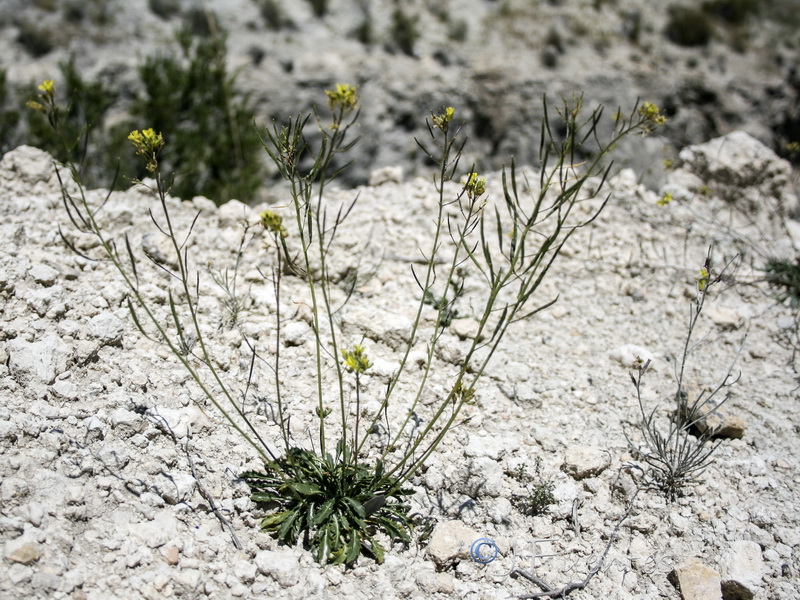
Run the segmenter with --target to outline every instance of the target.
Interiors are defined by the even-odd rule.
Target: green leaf
[[[328,528],[331,532],[334,539],[339,540],[341,536],[339,520],[340,515],[334,513],[331,517],[328,524]]]
[[[295,535],[291,533],[292,527],[300,515],[299,511],[297,509],[285,512],[289,513],[278,530],[276,535],[279,539],[293,542]]]
[[[385,551],[383,547],[376,541],[370,537],[371,551],[375,559],[378,564],[383,564]]]
[[[275,529],[289,517],[292,513],[292,511],[287,510],[281,512],[270,515],[261,520],[261,528],[265,530],[270,531]]]
[[[353,532],[350,539],[346,546],[346,554],[344,558],[345,564],[349,564],[356,560],[360,554],[361,548],[361,542],[359,536]]]
[[[407,530],[407,527],[399,522],[388,518],[381,518],[377,524],[378,528],[384,531],[390,539],[395,540],[399,539],[405,541],[409,541],[410,537]]]
[[[316,555],[316,559],[320,564],[324,564],[328,562],[328,558],[330,551],[330,547],[327,529],[323,529],[318,535],[316,542],[318,545]]]
[[[271,492],[254,492],[250,497],[253,502],[273,502],[278,501],[282,499],[282,497]]]
[[[386,495],[380,494],[375,496],[363,504],[363,508],[366,517],[370,516],[379,510],[383,507],[386,501]]]
[[[288,487],[295,491],[297,493],[304,496],[316,495],[321,493],[321,489],[316,485],[311,483],[302,482],[294,483],[288,483]]]
[[[349,497],[345,497],[344,500],[352,508],[356,515],[362,519],[366,519],[366,514],[363,505],[354,499]]]
[[[330,516],[332,512],[336,502],[336,498],[331,498],[324,503],[313,519],[313,524],[318,525],[324,522]]]

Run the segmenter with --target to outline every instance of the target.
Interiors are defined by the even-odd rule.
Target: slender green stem
[[[103,231],[96,219],[95,212],[86,199],[80,180],[75,180],[81,192],[81,207],[83,216],[90,232],[96,237],[108,258],[112,263],[122,278],[126,286],[135,298],[139,307],[143,310],[158,333],[159,339],[164,342],[187,371],[203,393],[221,413],[225,419],[261,456],[263,460],[276,459],[267,444],[260,437],[238,407],[236,403],[232,403],[235,409],[239,413],[256,436],[258,444],[250,436],[235,420],[215,397],[198,372],[175,344],[170,336],[142,296],[136,283],[131,277],[121,260],[113,244],[103,235]],[[64,189],[63,194],[74,207],[78,207]],[[204,363],[214,371],[213,366],[204,361]],[[159,184],[159,195],[164,190]],[[223,391],[228,392],[222,384]],[[225,395],[230,398],[230,394]]]

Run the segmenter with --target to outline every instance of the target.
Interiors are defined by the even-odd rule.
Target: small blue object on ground
[[[471,556],[474,561],[484,564],[488,564],[495,560],[498,554],[498,548],[496,544],[493,540],[486,538],[479,538],[472,545],[470,551]]]

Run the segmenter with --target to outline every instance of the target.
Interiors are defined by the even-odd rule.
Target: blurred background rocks
[[[95,121],[96,185],[110,185],[109,161],[124,160],[120,188],[129,186],[130,153],[124,142],[127,128],[162,127],[168,140],[172,127],[187,127],[195,137],[173,138],[173,146],[210,146],[205,153],[230,154],[226,139],[213,137],[229,123],[239,156],[237,165],[215,164],[214,157],[194,156],[173,165],[179,178],[195,182],[177,195],[207,195],[219,203],[233,196],[250,203],[269,198],[271,173],[252,130],[251,114],[260,128],[318,107],[325,114],[323,89],[344,81],[360,86],[362,110],[357,133],[361,136],[342,184],[350,186],[366,183],[373,169],[401,166],[406,177],[424,173],[429,164],[413,140],[427,136],[425,117],[442,105],[454,106],[470,137],[463,163],[483,171],[497,169],[514,157],[518,164],[537,164],[544,95],[551,107],[582,93],[586,109],[606,104],[609,130],[614,110],[630,111],[638,97],[659,104],[670,120],[643,152],[640,139],[619,148],[618,165],[632,167],[649,186],[659,186],[680,148],[742,130],[796,164],[800,157],[799,73],[800,3],[796,0],[723,0],[650,2],[641,0],[214,0],[4,0],[0,6],[0,83],[0,152],[26,142],[54,152],[23,109],[41,79],[54,79],[63,93],[72,68],[74,89],[95,95],[85,117]],[[203,77],[164,71],[160,89],[143,75],[143,65],[171,57],[187,71],[193,59],[209,67]],[[218,102],[230,108],[227,115],[198,116],[190,106],[193,97],[206,109]],[[237,181],[209,187],[204,183],[222,173]],[[211,93],[229,83],[229,93],[220,100]],[[210,40],[225,46],[203,50]],[[206,171],[195,166],[199,160],[211,164]]]

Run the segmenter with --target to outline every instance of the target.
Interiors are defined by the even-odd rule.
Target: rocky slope
[[[693,3],[628,0],[467,0],[403,2],[397,14],[398,3],[387,0],[286,1],[282,0],[128,0],[93,0],[82,3],[69,0],[8,0],[0,6],[0,47],[11,85],[26,86],[58,75],[58,64],[74,54],[79,72],[122,93],[119,110],[138,92],[136,68],[147,55],[177,51],[174,30],[188,24],[200,33],[206,28],[204,10],[214,14],[228,35],[230,65],[238,74],[238,86],[255,101],[259,124],[320,105],[320,89],[341,81],[360,85],[362,94],[362,139],[350,183],[365,183],[371,168],[400,165],[412,174],[424,168],[424,157],[407,143],[412,136],[425,137],[425,116],[444,103],[457,107],[467,123],[472,140],[467,161],[475,161],[480,171],[498,169],[514,155],[520,164],[536,164],[543,94],[553,98],[584,93],[588,104],[629,107],[638,96],[667,108],[671,123],[651,141],[646,163],[637,149],[623,149],[623,160],[651,185],[663,184],[662,158],[672,159],[681,147],[743,129],[783,155],[787,144],[800,139],[797,3],[791,0],[768,2],[717,2],[717,10],[678,22],[677,33],[668,36],[671,10]],[[705,44],[686,47],[673,40],[687,40],[701,19],[708,29]],[[740,23],[726,6],[759,7],[757,14],[743,16]]]
[[[0,165],[0,537],[3,545],[0,596],[4,598],[414,598],[511,598],[540,591],[532,582],[509,576],[515,567],[534,573],[554,587],[581,580],[599,564],[599,571],[576,597],[590,599],[722,598],[799,599],[800,504],[800,408],[791,335],[797,321],[789,308],[776,304],[759,270],[767,256],[792,257],[800,245],[800,227],[790,217],[796,210],[796,180],[787,163],[745,133],[684,149],[661,190],[646,189],[630,169],[617,173],[610,182],[610,204],[594,226],[577,233],[543,289],[542,301],[560,293],[559,303],[510,333],[467,415],[415,481],[414,508],[423,523],[409,547],[393,546],[382,567],[362,557],[352,568],[319,567],[302,548],[282,547],[257,529],[259,516],[237,474],[257,464],[253,451],[221,422],[171,354],[143,337],[128,317],[123,286],[108,263],[87,261],[67,251],[58,228],[72,235],[49,156],[26,146],[5,154]],[[341,315],[344,334],[366,345],[376,367],[366,382],[366,404],[378,398],[397,361],[396,342],[408,326],[416,291],[408,260],[427,239],[436,198],[429,180],[417,179],[329,193],[332,204],[360,198],[335,248],[342,273],[357,260],[372,270]],[[710,297],[691,359],[691,380],[701,387],[717,383],[742,349],[735,368],[741,375],[725,408],[740,438],[722,440],[714,461],[688,495],[669,505],[657,491],[635,492],[637,477],[626,435],[637,441],[638,407],[629,377],[636,356],[653,360],[644,385],[644,399],[651,407],[667,401],[674,388],[674,356],[680,352],[696,276],[711,245],[717,265],[737,257],[735,274]],[[196,211],[202,212],[188,248],[201,277],[204,323],[214,359],[235,388],[246,380],[250,357],[239,333],[224,326],[223,294],[213,283],[208,269],[232,269],[244,222],[256,218],[253,209],[235,201],[219,207],[199,198],[171,205],[177,225],[187,227]],[[303,406],[313,400],[311,344],[301,282],[287,276],[284,364],[287,395],[298,409],[295,431],[304,438]],[[242,332],[267,354],[275,332],[272,287],[256,269],[268,272],[272,263],[259,238],[247,239],[238,275],[250,303],[241,321]],[[102,213],[103,225],[116,237],[127,234],[135,251],[158,256],[158,239],[147,211],[154,198],[144,189],[113,194]],[[539,460],[542,477],[553,479],[555,502],[544,516],[525,516],[513,500],[526,491],[516,473],[524,463],[530,473]],[[440,392],[473,324],[466,317],[446,333],[429,391]],[[269,440],[278,432],[268,415],[272,388],[266,367],[254,378],[249,411]],[[141,269],[142,285],[158,310],[165,311],[167,278],[160,269]],[[468,546],[483,536],[497,542],[499,557],[485,566],[470,559]],[[498,173],[487,181],[493,202],[503,199]],[[674,199],[664,207],[657,203],[668,192]]]

